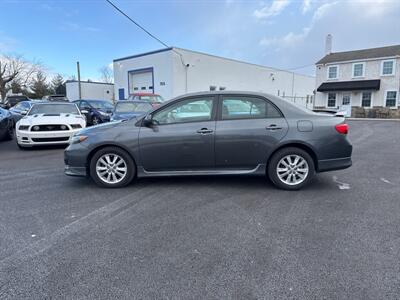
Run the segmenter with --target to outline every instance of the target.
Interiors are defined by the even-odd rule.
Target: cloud
[[[62,30],[67,31],[77,31],[92,32],[96,32],[100,31],[100,29],[96,27],[88,26],[83,26],[77,23],[71,22],[63,22],[61,28]]]
[[[271,17],[279,15],[290,3],[290,1],[288,0],[273,0],[271,4],[267,5],[260,9],[255,10],[253,14],[257,19],[267,19]]]
[[[311,8],[311,4],[312,0],[303,0],[302,7],[302,13],[304,14],[308,12]]]
[[[264,38],[261,39],[259,44],[263,46],[270,46],[279,45],[279,49],[282,47],[292,47],[298,45],[306,39],[318,21],[319,20],[324,17],[324,15],[336,5],[338,4],[337,0],[336,2],[332,2],[323,4],[315,11],[309,25],[302,28],[301,32],[296,33],[290,32],[283,36],[282,37]]]

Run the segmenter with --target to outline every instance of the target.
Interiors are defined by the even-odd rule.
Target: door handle
[[[282,127],[278,127],[276,124],[272,124],[268,126],[267,125],[266,130],[271,130],[271,131],[275,130],[279,130],[283,128]]]
[[[212,130],[207,128],[203,128],[198,130],[197,129],[197,133],[204,135],[206,134],[210,134],[214,131]]]

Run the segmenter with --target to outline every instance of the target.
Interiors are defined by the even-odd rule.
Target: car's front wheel
[[[300,189],[309,183],[315,174],[315,168],[313,159],[307,152],[299,148],[293,147],[287,147],[289,148],[284,148],[275,153],[270,160],[268,166],[268,174],[271,181],[279,188],[287,190],[296,190]]]
[[[97,116],[93,116],[92,119],[92,125],[97,125],[101,123],[101,121]]]
[[[108,147],[101,149],[94,154],[90,162],[90,175],[96,184],[103,187],[112,188],[122,187],[128,185],[132,180],[136,172],[135,164],[133,160],[127,152],[117,147]]]

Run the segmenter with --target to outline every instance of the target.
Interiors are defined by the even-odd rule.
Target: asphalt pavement
[[[353,166],[345,170],[318,174],[313,183],[302,191],[292,192],[277,190],[263,177],[204,177],[141,179],[128,187],[114,190],[101,189],[88,179],[67,177],[63,173],[63,149],[59,147],[20,151],[13,142],[0,142],[0,299],[272,299],[400,299],[400,121],[350,121],[350,140],[354,145]]]

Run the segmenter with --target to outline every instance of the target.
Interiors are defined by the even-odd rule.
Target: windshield
[[[111,103],[107,101],[95,100],[89,100],[91,101],[87,101],[93,108],[98,109],[104,109],[109,110],[114,108],[112,104]]]
[[[152,107],[151,104],[147,103],[138,103],[126,102],[124,103],[119,103],[116,105],[115,112],[120,113],[143,112],[146,112],[153,108]]]
[[[79,115],[79,111],[76,106],[75,104],[34,104],[28,114],[28,115],[43,114],[59,114],[63,113],[66,114],[75,114]]]

